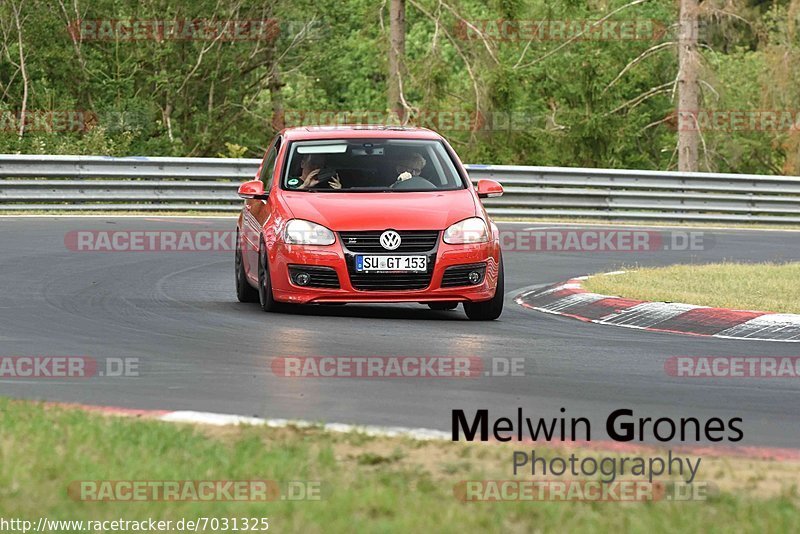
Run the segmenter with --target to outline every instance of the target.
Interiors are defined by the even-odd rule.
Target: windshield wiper
[[[389,188],[365,187],[354,187],[353,188],[343,189],[340,191],[368,192],[386,192],[393,191]]]
[[[414,192],[448,191],[452,189],[395,189],[388,187],[383,188],[363,187],[351,187],[353,188],[331,189],[321,188],[297,189],[293,189],[290,191],[298,191],[318,193],[347,193],[351,192],[374,193],[382,193],[389,192],[393,193]]]

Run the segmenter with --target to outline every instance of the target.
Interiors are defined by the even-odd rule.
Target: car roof
[[[280,131],[286,141],[307,140],[342,139],[361,139],[366,138],[382,139],[386,138],[399,139],[441,140],[442,136],[426,128],[390,125],[341,125],[337,126],[308,126],[288,128]]]

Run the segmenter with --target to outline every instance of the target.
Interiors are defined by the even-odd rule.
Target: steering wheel
[[[418,190],[429,190],[436,189],[436,186],[428,180],[419,176],[415,176],[403,181],[396,182],[390,186],[390,189],[401,190],[409,189]]]

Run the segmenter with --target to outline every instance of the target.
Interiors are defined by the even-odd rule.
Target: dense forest
[[[678,169],[678,136],[685,125],[678,93],[680,14],[683,0],[277,0],[194,0],[180,4],[163,0],[1,0],[0,5],[0,153],[79,154],[258,157],[276,130],[283,126],[335,122],[397,122],[429,126],[447,136],[466,162],[652,169]],[[696,167],[703,171],[800,175],[800,75],[794,73],[798,62],[800,0],[692,0],[696,10],[696,54],[693,65],[699,95],[694,117],[699,146]],[[391,20],[400,4],[401,27]],[[392,46],[399,38],[403,48],[392,57]]]

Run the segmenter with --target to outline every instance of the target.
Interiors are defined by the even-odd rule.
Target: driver
[[[306,154],[301,161],[301,175],[298,179],[294,179],[289,181],[290,186],[296,180],[302,182],[296,189],[309,189],[316,186],[321,182],[316,177],[324,167],[326,159],[324,155],[320,154]],[[331,189],[341,189],[342,187],[338,173],[333,176],[327,184]]]
[[[422,155],[417,152],[412,152],[407,154],[402,158],[397,161],[396,168],[396,172],[399,173],[396,182],[401,182],[420,175],[426,164],[426,160]]]

